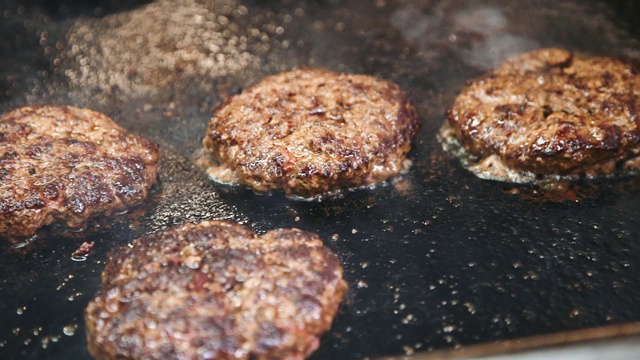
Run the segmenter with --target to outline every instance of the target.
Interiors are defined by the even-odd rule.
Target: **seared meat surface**
[[[637,63],[614,58],[600,57],[580,58],[563,49],[541,49],[509,59],[489,74],[472,81],[463,90],[448,113],[448,134],[459,140],[468,153],[481,159],[479,170],[493,171],[498,179],[503,169],[535,175],[611,175],[621,168],[637,168],[640,149],[640,77]]]
[[[403,170],[405,160],[418,126],[417,114],[401,89],[395,84],[364,75],[340,74],[320,69],[301,69],[270,76],[223,103],[217,108],[209,125],[204,144],[218,164],[209,170],[210,175],[220,181],[244,184],[260,191],[282,189],[289,195],[311,197],[335,190],[376,184]]]
[[[90,354],[100,359],[303,359],[318,347],[320,335],[329,328],[347,288],[337,256],[323,245],[317,235],[295,229],[278,229],[258,236],[251,230],[235,223],[220,221],[209,221],[198,224],[187,224],[138,239],[131,246],[112,250],[102,277],[104,287],[86,309],[85,316]]]
[[[155,144],[136,135],[130,134],[105,115],[90,110],[71,107],[43,106],[29,106],[12,111],[0,117],[0,235],[15,236],[24,236],[32,234],[41,226],[60,221],[71,227],[80,227],[88,218],[101,214],[110,214],[138,203],[144,199],[157,178],[158,149]]]

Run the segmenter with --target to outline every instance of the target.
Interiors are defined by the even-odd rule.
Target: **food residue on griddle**
[[[70,255],[73,257],[83,257],[88,255],[95,245],[95,243],[93,242],[84,242]]]

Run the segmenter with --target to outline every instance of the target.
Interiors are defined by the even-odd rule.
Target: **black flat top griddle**
[[[244,47],[250,60],[239,69],[235,51],[229,47],[218,68],[205,62],[211,71],[198,73],[198,67],[170,73],[119,73],[113,62],[96,60],[99,39],[121,35],[127,17],[146,8],[144,3],[121,5],[114,1],[34,1],[21,5],[11,0],[0,7],[0,112],[36,103],[76,105],[107,113],[129,130],[149,137],[161,145],[160,183],[147,204],[124,215],[95,221],[84,230],[72,232],[55,226],[45,229],[31,244],[21,247],[4,240],[0,244],[0,358],[89,358],[84,333],[83,310],[100,286],[100,277],[107,251],[147,233],[188,221],[227,219],[239,221],[261,232],[280,227],[294,227],[317,232],[342,260],[350,290],[331,328],[312,357],[316,359],[352,359],[407,354],[640,321],[640,219],[640,180],[633,178],[574,183],[555,190],[480,180],[461,168],[457,160],[444,153],[435,135],[446,110],[468,78],[477,76],[511,54],[542,47],[557,46],[589,54],[640,57],[639,37],[629,33],[628,18],[615,12],[610,5],[597,1],[373,1],[191,1],[183,6],[197,6],[202,15],[199,21],[216,21],[224,43],[238,34],[235,44]],[[266,75],[300,66],[320,66],[339,71],[370,74],[399,83],[415,102],[423,124],[410,155],[413,165],[408,173],[374,189],[351,190],[336,198],[310,202],[287,199],[282,193],[262,194],[210,182],[196,164],[206,124],[215,105]],[[85,241],[94,242],[95,248],[84,258],[70,255]],[[93,37],[81,38],[70,36],[84,24]],[[177,45],[169,40],[162,44],[164,51],[175,54]],[[182,13],[176,12],[167,15],[167,25]],[[93,74],[110,74],[95,83]],[[77,76],[84,65],[85,78]]]

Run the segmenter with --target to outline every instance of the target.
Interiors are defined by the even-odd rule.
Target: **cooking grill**
[[[184,61],[177,72],[165,72],[140,53],[115,61],[128,50],[132,27],[126,27],[126,17],[160,3],[119,5],[110,1],[84,3],[35,1],[26,6],[11,0],[0,8],[0,112],[35,103],[74,105],[104,112],[128,129],[161,144],[160,184],[146,204],[123,215],[94,221],[82,231],[69,231],[53,226],[26,245],[2,241],[0,256],[0,353],[2,358],[88,358],[82,312],[100,286],[100,276],[108,250],[127,244],[140,235],[190,221],[230,218],[262,232],[278,227],[294,227],[316,232],[341,258],[350,290],[331,328],[312,357],[318,359],[371,358],[424,352],[609,326],[626,326],[625,334],[639,334],[640,264],[640,180],[633,178],[576,182],[553,190],[481,180],[461,168],[457,160],[443,152],[436,136],[445,112],[466,80],[482,73],[511,54],[552,45],[594,55],[640,57],[637,34],[629,33],[627,12],[616,13],[610,4],[597,1],[315,1],[192,1],[183,6],[198,8],[201,24],[219,23],[208,36],[227,52],[219,63],[200,62],[177,53],[177,43],[165,36],[166,61]],[[216,184],[207,179],[198,165],[202,138],[213,108],[226,98],[267,75],[299,66],[320,66],[339,71],[370,74],[396,82],[410,94],[423,124],[410,154],[413,164],[409,172],[373,189],[349,191],[322,201],[289,200],[281,193],[259,194],[247,189]],[[109,56],[91,51],[112,36],[121,36]],[[236,35],[235,45],[245,47],[249,60],[240,69],[230,40]],[[96,244],[87,256],[73,258],[71,254],[85,241]],[[181,13],[159,12],[155,15],[179,22]],[[85,25],[92,37],[74,37]],[[620,0],[615,6],[634,6]],[[94,74],[105,74],[98,82]]]

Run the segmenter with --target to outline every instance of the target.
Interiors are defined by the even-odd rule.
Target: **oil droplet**
[[[409,356],[414,354],[414,349],[411,347],[406,345],[402,347],[406,355]]]
[[[448,335],[446,335],[445,337],[444,335],[444,340],[448,343],[449,343],[453,342],[454,338],[452,336]]]
[[[463,305],[467,308],[468,312],[472,314],[475,314],[476,310],[475,306],[471,303],[469,302],[465,302]]]
[[[24,306],[21,306],[23,307],[19,307],[16,311],[16,312],[18,315],[22,315],[26,309],[28,307]]]
[[[572,318],[576,317],[580,315],[580,311],[577,309],[573,309],[570,314],[570,318]]]
[[[456,328],[455,326],[451,325],[447,325],[443,327],[443,332],[445,333],[449,333],[453,332]]]
[[[64,327],[63,330],[64,335],[69,336],[74,336],[78,326],[79,325],[73,324],[75,325],[69,325]]]

